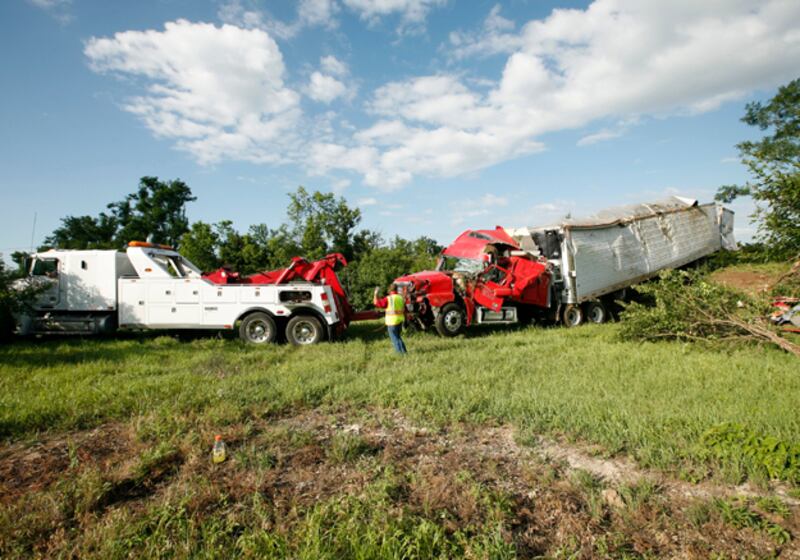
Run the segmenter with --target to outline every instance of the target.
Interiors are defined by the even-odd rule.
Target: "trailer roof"
[[[565,219],[548,227],[535,226],[528,229],[535,230],[549,229],[556,228],[571,229],[605,227],[612,225],[625,223],[639,219],[686,210],[690,208],[700,206],[698,200],[677,196],[672,197],[649,203],[641,203],[611,207],[599,211],[594,214],[584,217]]]

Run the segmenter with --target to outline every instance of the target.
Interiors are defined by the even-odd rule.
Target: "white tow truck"
[[[335,292],[339,286],[330,261],[310,263],[298,258],[286,269],[241,279],[235,274],[226,275],[225,270],[206,276],[192,263],[170,247],[143,242],[131,242],[125,252],[113,250],[51,250],[34,254],[29,259],[28,277],[19,281],[40,286],[40,292],[30,312],[18,317],[18,333],[23,335],[57,332],[87,334],[111,333],[117,329],[186,329],[233,330],[238,324],[240,337],[251,344],[271,343],[284,336],[292,344],[305,345],[333,338],[346,328],[350,312],[349,303]],[[317,276],[296,274],[297,270],[312,270]],[[320,269],[327,271],[329,281],[318,273]]]

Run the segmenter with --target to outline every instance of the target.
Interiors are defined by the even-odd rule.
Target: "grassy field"
[[[678,549],[677,554],[703,557],[718,546],[704,524],[714,524],[718,531],[745,531],[754,555],[780,553],[790,537],[771,535],[774,513],[747,503],[712,502],[697,504],[659,502],[657,488],[617,489],[629,511],[623,515],[598,498],[605,489],[599,480],[535,462],[528,470],[508,472],[505,461],[471,464],[470,432],[509,425],[521,447],[535,446],[537,436],[591,447],[596,455],[630,457],[641,467],[663,472],[668,479],[734,484],[747,480],[767,488],[764,466],[734,440],[724,454],[710,452],[703,434],[730,423],[746,434],[775,437],[776,445],[800,443],[800,370],[797,359],[773,349],[748,346],[718,350],[670,343],[644,344],[619,341],[615,324],[574,328],[476,329],[466,337],[446,340],[425,332],[407,335],[408,357],[395,357],[379,323],[355,325],[344,342],[302,349],[284,345],[256,349],[225,338],[132,337],[113,340],[49,340],[17,343],[0,348],[0,436],[5,442],[1,462],[6,464],[0,521],[0,555],[153,556],[392,557],[511,557],[515,555],[640,557],[640,549],[676,553],[657,539],[636,544],[649,531],[697,532],[696,548]],[[503,479],[522,481],[561,508],[576,503],[562,526],[540,542],[519,533],[521,507],[529,492],[503,486]],[[304,503],[296,486],[281,478],[280,492],[265,492],[266,479],[315,465],[309,484],[332,468],[331,486]],[[404,442],[408,431],[396,432],[399,421],[446,439],[425,443],[440,452],[391,451],[394,437]],[[61,470],[27,479],[14,465],[15,454],[29,458],[31,452],[51,458]],[[231,444],[230,473],[208,466],[209,445],[218,432]],[[436,508],[431,486],[443,476],[459,503]],[[432,456],[457,462],[435,476],[407,457]],[[464,439],[464,456],[448,458],[458,437]],[[736,526],[736,507],[757,517]],[[367,432],[343,430],[349,424],[370,427]],[[460,515],[466,499],[474,513]],[[287,484],[293,489],[276,505]]]

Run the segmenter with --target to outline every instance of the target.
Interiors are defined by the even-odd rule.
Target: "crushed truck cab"
[[[192,263],[170,247],[141,242],[132,242],[125,252],[115,251],[52,250],[35,254],[30,264],[28,281],[43,287],[31,313],[19,318],[19,333],[24,334],[62,332],[88,334],[107,333],[118,329],[185,329],[232,330],[238,325],[241,338],[250,343],[271,343],[282,337],[297,345],[312,344],[341,335],[351,320],[357,319],[335,274],[335,266],[347,264],[342,255],[332,255],[312,263],[296,257],[288,268],[240,278],[237,273],[224,269],[205,275]]]
[[[395,280],[405,295],[409,320],[422,328],[434,327],[441,335],[454,336],[470,325],[484,323],[515,323],[536,320],[574,326],[586,321],[602,323],[609,317],[609,305],[621,296],[627,287],[656,276],[660,271],[686,265],[722,249],[736,249],[733,233],[733,212],[716,204],[700,204],[694,199],[672,197],[667,200],[608,209],[584,219],[570,219],[548,226],[465,231],[443,251],[436,269],[402,276]]]

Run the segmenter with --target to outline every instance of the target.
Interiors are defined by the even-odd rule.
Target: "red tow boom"
[[[301,257],[293,257],[289,267],[277,270],[260,272],[245,277],[225,267],[220,268],[213,272],[202,275],[206,279],[215,284],[242,284],[275,285],[283,284],[298,280],[330,286],[334,294],[335,303],[345,326],[354,321],[374,319],[380,317],[380,313],[372,311],[354,311],[348,299],[345,291],[336,273],[336,266],[347,267],[347,261],[341,253],[332,253],[316,261],[310,262]]]

